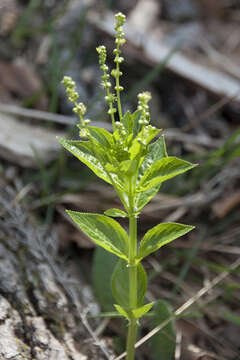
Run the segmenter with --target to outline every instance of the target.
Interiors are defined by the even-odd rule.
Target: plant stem
[[[129,222],[130,243],[129,246],[129,274],[130,288],[129,290],[130,294],[129,299],[129,303],[130,309],[132,309],[136,308],[137,304],[137,267],[135,263],[135,261],[137,250],[137,220],[135,215],[130,215]]]
[[[115,90],[116,88],[117,101],[118,111],[120,122],[122,118],[122,110],[120,96],[120,87],[119,80],[121,73],[120,75],[119,62],[117,60],[121,52],[119,48],[119,45],[117,45],[117,49],[116,66],[116,85]]]
[[[137,220],[135,214],[131,213],[129,216],[129,231],[130,235],[129,252],[129,268],[128,266],[129,272],[129,306],[130,310],[137,308],[137,265],[135,264],[135,260],[137,249]],[[137,322],[133,314],[130,319],[128,331],[127,346],[127,360],[134,360],[135,348],[134,346],[136,341],[137,329]]]
[[[119,75],[117,75],[116,80],[116,87],[117,99],[118,111],[120,122],[122,118],[122,110],[120,97],[119,82]],[[118,72],[119,72],[119,65],[118,62],[116,67]]]
[[[131,319],[129,325],[128,331],[127,346],[127,356],[126,360],[134,360],[135,350],[135,346],[137,330],[137,324],[136,319]]]

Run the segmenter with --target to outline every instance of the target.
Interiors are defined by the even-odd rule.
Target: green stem
[[[131,205],[131,212],[129,215],[129,232],[130,236],[129,247],[129,268],[128,266],[129,272],[129,306],[130,310],[137,308],[137,265],[135,264],[135,260],[137,252],[137,221],[136,216],[133,212],[133,208]],[[127,360],[134,360],[136,338],[137,332],[137,322],[133,314],[132,314],[130,319],[128,331],[127,346]]]
[[[137,323],[135,319],[131,319],[130,323],[129,324],[128,332],[127,345],[127,356],[126,360],[134,360],[135,350],[135,346],[137,331]]]
[[[116,66],[116,89],[117,99],[118,111],[120,122],[122,118],[122,110],[120,96],[120,92],[119,88],[120,86],[119,82],[120,74],[119,64],[117,61]],[[119,45],[117,45],[117,49],[118,55],[119,57],[120,52]]]
[[[114,132],[116,128],[115,125],[115,119],[113,109],[113,103],[111,102],[110,101],[109,106],[111,112],[111,116],[112,124],[113,132]],[[108,87],[106,85],[106,93],[109,98],[110,96],[110,92]],[[104,72],[104,76],[108,75],[107,74],[105,70]],[[106,82],[107,84],[107,81]]]
[[[137,272],[137,268],[135,264],[135,260],[137,252],[137,220],[135,215],[134,214],[129,216],[129,231],[130,235],[129,254],[129,274],[130,286],[130,298],[130,308],[135,308],[137,304],[137,275],[136,277]]]
[[[116,129],[115,122],[115,119],[113,111],[113,105],[114,104],[110,103],[110,106],[111,116],[112,123],[113,133]]]

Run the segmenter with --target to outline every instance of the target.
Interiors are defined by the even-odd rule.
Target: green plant
[[[120,92],[124,89],[119,83],[119,79],[122,74],[120,70],[120,65],[123,60],[120,48],[125,41],[122,27],[126,17],[120,13],[115,15],[116,45],[114,51],[116,68],[111,71],[111,75],[115,78],[115,91],[111,92],[111,86],[109,71],[106,61],[106,49],[103,45],[97,48],[100,66],[103,72],[102,84],[106,91],[105,99],[109,105],[108,113],[112,121],[113,133],[90,125],[90,120],[84,120],[86,109],[83,103],[77,103],[78,97],[75,84],[70,77],[64,77],[63,81],[69,100],[75,104],[73,111],[79,115],[80,122],[78,126],[80,130],[80,137],[86,139],[78,141],[59,139],[61,144],[94,172],[99,177],[113,186],[126,211],[118,209],[108,209],[104,214],[82,213],[68,210],[67,213],[80,228],[86,234],[98,245],[120,258],[112,274],[112,292],[117,304],[114,305],[117,311],[129,321],[127,344],[127,360],[133,360],[135,351],[134,346],[136,339],[138,320],[151,309],[153,303],[144,304],[144,298],[147,286],[147,276],[141,262],[144,258],[166,244],[185,234],[195,227],[177,223],[162,223],[148,230],[138,245],[137,238],[137,219],[144,206],[156,195],[162,183],[196,166],[186,161],[173,157],[168,156],[163,136],[159,136],[155,142],[151,142],[162,131],[150,125],[150,116],[148,103],[151,98],[149,91],[138,94],[138,107],[134,113],[127,112],[122,115]],[[111,217],[129,217],[129,235],[116,220]]]

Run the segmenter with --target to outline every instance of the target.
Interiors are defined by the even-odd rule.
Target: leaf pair
[[[138,319],[146,314],[152,307],[153,303],[143,305],[143,302],[147,287],[147,275],[143,267],[140,263],[136,265],[137,269],[137,305],[135,309],[130,309],[129,305],[130,303],[130,283],[128,267],[127,263],[123,260],[119,260],[114,270],[111,283],[112,291],[113,295],[116,300],[118,304],[114,305],[116,309],[121,315],[130,320],[133,315],[135,319]]]
[[[119,223],[108,216],[90,213],[83,213],[72,211],[66,211],[83,232],[89,236],[97,245],[98,245],[128,262],[128,250],[129,242],[128,235]],[[177,223],[162,223],[149,230],[144,236],[140,243],[136,259],[136,262],[139,262],[145,257],[166,244],[191,231],[195,227]],[[120,214],[125,213],[120,211]]]
[[[119,260],[114,270],[112,277],[112,292],[117,302],[125,309],[129,309],[129,292],[130,294],[129,274],[127,262],[123,260]],[[137,307],[143,306],[143,301],[145,294],[147,286],[147,276],[145,271],[142,265],[138,263],[137,268],[137,282],[138,286],[137,301]]]
[[[153,144],[147,145],[144,149],[134,137],[139,126],[137,121],[138,117],[138,111],[131,115],[128,111],[124,116],[122,121],[127,131],[126,139],[128,144],[123,145],[124,149],[118,148],[118,144],[115,143],[114,136],[104,129],[89,126],[87,129],[91,136],[92,141],[76,141],[59,139],[61,144],[81,161],[85,164],[98,176],[105,181],[113,185],[122,192],[128,192],[129,180],[132,176],[137,176],[136,187],[135,210],[137,214],[152,198],[159,190],[161,183],[178,175],[183,173],[196,166],[196,165],[174,157],[168,157],[165,144],[164,137],[160,136]],[[155,130],[147,141],[151,140],[160,130]],[[129,131],[133,131],[132,136]]]

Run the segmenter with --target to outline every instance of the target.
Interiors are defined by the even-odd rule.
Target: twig
[[[44,111],[30,109],[26,109],[21,107],[9,104],[4,104],[0,103],[0,112],[1,112],[18,116],[22,116],[28,118],[33,118],[31,119],[50,121],[62,124],[74,125],[76,123],[76,119],[75,117],[56,114]]]
[[[36,120],[50,121],[61,124],[66,125],[74,125],[78,122],[77,117],[57,114],[52,113],[44,111],[37,110],[31,109],[26,109],[15,105],[9,104],[4,104],[0,103],[0,112],[17,116],[29,118]],[[111,125],[105,122],[92,121],[92,125],[102,127],[108,130],[112,129],[111,128]]]
[[[182,339],[182,334],[181,330],[178,330],[176,334],[176,343],[175,356],[175,360],[180,360],[181,356]]]
[[[215,49],[214,48],[203,36],[200,43],[202,48],[206,53],[209,57],[211,61],[217,65],[218,65],[225,71],[236,78],[240,79],[240,75],[239,66],[228,58],[228,57],[222,54]]]

